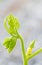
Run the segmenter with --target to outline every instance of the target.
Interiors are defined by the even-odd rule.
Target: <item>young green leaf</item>
[[[6,49],[8,49],[9,54],[11,51],[12,51],[16,44],[17,40],[17,38],[16,37],[12,37],[10,38],[6,38],[3,44],[4,45]]]
[[[15,30],[18,30],[20,26],[20,25],[17,18],[15,18],[11,13],[9,16],[8,15],[4,21],[4,25],[9,34],[17,34],[17,31]]]
[[[9,53],[12,51],[16,44],[17,40],[17,38],[13,37],[12,39],[11,37],[9,48],[8,49]]]

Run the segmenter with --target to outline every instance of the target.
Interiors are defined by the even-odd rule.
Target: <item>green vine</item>
[[[35,44],[35,40],[33,40],[30,44],[28,50],[27,48],[27,52],[26,50],[25,52],[24,41],[22,37],[19,33],[18,30],[20,26],[20,25],[17,18],[16,18],[11,14],[5,18],[4,22],[4,26],[6,29],[6,30],[11,36],[5,39],[3,44],[8,51],[10,53],[11,53],[13,49],[16,45],[17,39],[20,39],[21,43],[21,46],[23,58],[23,65],[28,65],[28,61],[35,56],[41,52],[42,52],[42,48],[33,53],[32,54],[32,49],[33,49]]]

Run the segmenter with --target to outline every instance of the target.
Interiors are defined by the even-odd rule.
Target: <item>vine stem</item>
[[[24,46],[24,41],[22,37],[21,36],[20,34],[19,37],[19,38],[21,41],[22,52],[23,58],[23,65],[28,65],[26,57],[26,54]]]

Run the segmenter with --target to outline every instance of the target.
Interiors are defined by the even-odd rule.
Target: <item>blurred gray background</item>
[[[4,22],[4,18],[11,13],[18,18],[18,19],[20,23],[20,27],[19,31],[21,35],[22,35],[25,42],[25,45],[24,43],[26,50],[28,46],[31,41],[35,39],[36,40],[35,47],[33,50],[33,52],[37,50],[42,47],[42,0],[0,0],[0,65],[23,65],[22,58],[22,53],[21,49],[20,42],[18,39],[17,44],[15,48],[10,55],[9,53],[8,53],[6,49],[2,46],[4,39],[10,35],[6,32],[6,31],[3,24]],[[39,54],[33,58],[29,61],[29,65],[42,65],[42,53]]]

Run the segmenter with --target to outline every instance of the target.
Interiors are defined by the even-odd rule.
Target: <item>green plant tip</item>
[[[30,48],[34,48],[35,42],[35,40],[33,40],[30,44],[29,46]]]
[[[5,18],[4,22],[4,26],[8,32],[8,33],[13,34],[14,33],[15,35],[16,31],[16,28],[18,30],[20,26],[20,24],[17,18],[16,18],[11,14]]]

